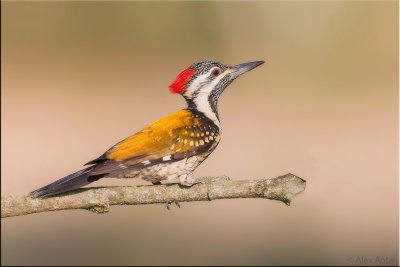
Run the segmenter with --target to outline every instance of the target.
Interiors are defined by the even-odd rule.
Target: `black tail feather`
[[[30,194],[32,198],[44,197],[62,193],[80,188],[81,187],[97,180],[105,175],[98,175],[90,176],[89,173],[95,166],[91,166],[81,170],[56,181],[50,184],[31,192]]]

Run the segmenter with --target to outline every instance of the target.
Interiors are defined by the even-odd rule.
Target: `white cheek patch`
[[[222,73],[217,77],[210,83],[201,87],[196,98],[194,100],[198,110],[202,112],[209,118],[220,128],[220,123],[215,113],[212,111],[208,98],[211,92],[215,87],[222,79],[225,75],[227,71],[223,72],[225,73]],[[208,72],[207,77],[209,74]]]
[[[207,81],[207,79],[210,74],[211,73],[207,73],[202,75],[201,75],[196,78],[191,84],[188,88],[186,88],[184,95],[185,96],[191,99],[193,96],[196,90],[197,90],[202,87],[202,84],[205,84]]]

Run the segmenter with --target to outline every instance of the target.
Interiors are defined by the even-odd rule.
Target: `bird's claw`
[[[166,206],[169,211],[171,208],[171,204],[172,202],[168,202],[167,201]],[[172,203],[175,203],[178,208],[180,208],[180,206],[179,202],[174,202]]]
[[[204,178],[199,178],[195,179],[193,185],[195,184],[199,184],[199,183],[203,184],[207,184],[208,188],[207,193],[207,198],[210,202],[212,199],[212,194],[211,196],[212,187],[213,177],[202,177]]]
[[[204,184],[210,183],[209,182],[209,180],[202,178],[198,178],[194,180],[192,185],[199,184],[199,183]]]
[[[231,179],[227,176],[225,175],[218,177],[210,177],[196,178],[193,183],[192,185],[200,183],[203,184],[209,184],[213,182],[225,181],[229,181]]]

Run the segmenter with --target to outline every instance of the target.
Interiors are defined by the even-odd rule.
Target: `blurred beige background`
[[[270,265],[281,264],[312,265],[316,264],[347,265],[358,257],[371,258],[375,264],[376,257],[394,258],[389,264],[398,264],[398,5],[394,2],[134,2],[2,2],[2,33],[1,90],[2,146],[1,191],[3,195],[24,194],[75,171],[119,141],[141,129],[146,125],[185,106],[180,96],[169,93],[168,86],[181,70],[199,60],[216,60],[231,65],[257,60],[267,60],[266,64],[235,81],[223,94],[219,106],[224,136],[218,148],[196,171],[197,176],[227,174],[233,179],[253,179],[274,177],[291,172],[308,180],[307,189],[288,207],[279,202],[256,199],[223,200],[197,203],[182,203],[182,208],[169,211],[162,205],[112,207],[108,214],[98,215],[85,211],[65,211],[2,219],[1,260],[2,265],[114,265],[159,264],[176,265],[189,264]],[[147,184],[141,181],[109,179],[96,182],[93,186]]]

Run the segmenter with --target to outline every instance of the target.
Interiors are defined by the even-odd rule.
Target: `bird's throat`
[[[188,106],[188,109],[196,110],[202,113],[208,118],[214,122],[218,127],[219,128],[221,128],[219,118],[217,105],[218,103],[218,98],[212,97],[212,95],[199,94],[193,99],[191,99],[185,98],[187,102]]]

